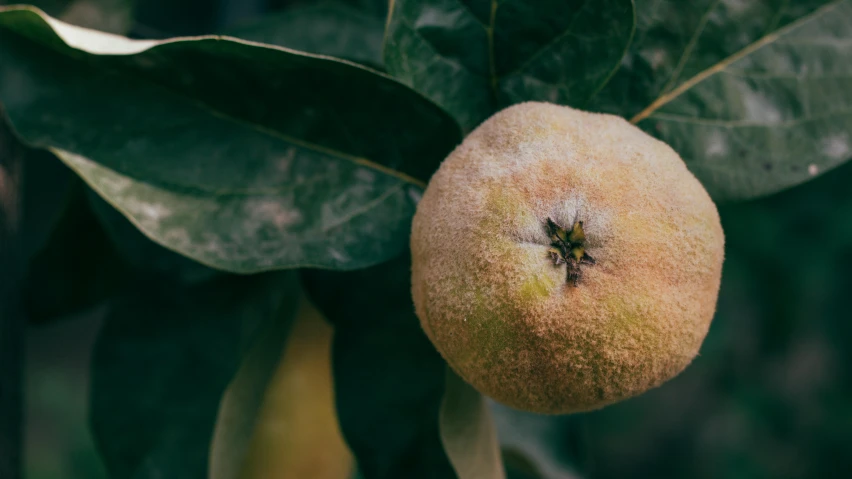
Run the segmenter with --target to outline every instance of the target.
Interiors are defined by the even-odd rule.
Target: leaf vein
[[[810,116],[781,122],[761,122],[746,120],[718,120],[689,117],[682,115],[659,113],[655,113],[648,118],[678,123],[720,127],[725,128],[747,128],[756,127],[767,128],[790,127],[810,122],[825,120],[836,117],[840,117],[852,115],[852,109],[846,110],[836,111],[821,115]]]
[[[574,23],[580,15],[580,12],[586,9],[589,4],[590,0],[584,0],[583,5],[577,10],[566,29],[545,45],[540,48],[534,53],[522,64],[520,66],[509,72],[499,76],[502,77],[506,77],[518,74],[530,67],[537,59],[572,34]]]
[[[402,190],[405,185],[404,183],[399,183],[392,188],[389,188],[379,196],[357,209],[353,210],[348,214],[329,225],[325,225],[322,229],[324,233],[335,228],[341,225],[349,222],[353,219],[368,212],[389,198],[394,194]]]
[[[141,81],[161,89],[181,98],[214,116],[241,124],[260,133],[277,138],[304,148],[373,169],[421,187],[425,187],[425,182],[402,172],[393,169],[371,160],[306,141],[297,139],[272,129],[266,128],[251,122],[237,118],[216,109],[207,103],[176,91],[160,83],[139,75],[134,75],[125,68],[116,68],[115,71],[125,76],[133,76],[136,81]],[[272,46],[249,41],[218,36],[190,37],[166,40],[149,47],[144,51],[153,51],[164,45],[186,41],[192,41],[209,38],[219,41],[232,41],[256,48],[266,48],[309,57],[330,59],[321,55],[306,54],[281,47]],[[50,23],[46,21],[44,15],[39,9],[25,8],[39,17],[57,37],[64,44],[73,51],[81,51],[93,57],[106,56],[102,54],[92,53],[69,44],[54,28]],[[46,48],[65,56],[77,59],[64,49],[56,49],[52,45],[36,41],[42,48]],[[335,59],[337,61],[368,71],[372,70],[348,61]],[[130,54],[119,54],[116,56],[134,57],[142,52],[137,52]],[[0,7],[0,11],[5,11],[21,7]],[[23,35],[14,30],[11,31],[32,41],[29,37]],[[379,72],[372,73],[382,76]],[[6,28],[1,24],[0,28]]]
[[[660,92],[664,93],[670,90],[676,84],[679,79],[683,69],[688,61],[707,25],[709,21],[710,15],[717,7],[721,2],[721,0],[716,0],[711,3],[700,19],[697,28],[683,52],[670,79]]]
[[[831,11],[845,0],[838,0],[821,8],[780,30],[765,36],[689,79],[678,87],[670,92],[662,95],[655,100],[647,107],[630,119],[631,123],[636,124],[647,118],[660,108],[678,97],[699,83],[717,73],[724,71],[728,66],[765,46],[774,42],[782,35],[794,30],[804,24]]]

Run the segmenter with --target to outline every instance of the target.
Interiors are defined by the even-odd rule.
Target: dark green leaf
[[[389,0],[339,0],[343,3],[353,7],[369,15],[373,16],[382,20],[386,20],[389,4]]]
[[[154,243],[145,237],[122,216],[73,176],[67,168],[52,155],[34,151],[26,157],[31,163],[25,186],[25,200],[28,205],[25,218],[25,232],[28,236],[27,244],[39,250],[31,259],[26,279],[25,295],[28,315],[31,322],[40,323],[83,310],[111,297],[125,292],[147,281],[156,281],[164,279],[194,282],[205,280],[222,273],[197,263]],[[61,206],[62,212],[58,219],[51,218],[56,212]],[[74,180],[67,187],[58,179]],[[54,227],[52,231],[44,231],[50,226]],[[57,179],[54,173],[62,173]]]
[[[848,160],[852,154],[849,133],[852,128],[852,45],[848,42],[852,29],[852,4],[848,1],[806,0],[797,2],[761,0],[726,2],[711,0],[693,2],[637,0],[638,21],[636,39],[622,68],[595,101],[594,108],[623,115],[676,149],[717,201],[738,200],[769,194],[808,180]]]
[[[27,148],[24,155],[23,198],[22,235],[27,257],[32,257],[44,248],[68,207],[72,193],[74,175],[66,166],[53,155],[46,151]]]
[[[384,31],[384,24],[380,18],[367,14],[347,5],[335,2],[324,2],[317,4],[312,4],[293,7],[263,18],[259,21],[230,30],[224,33],[238,38],[285,47],[312,53],[342,58],[377,68],[382,68],[382,39]]]
[[[73,192],[74,175],[66,166],[53,155],[47,151],[31,148],[24,144],[13,129],[7,118],[2,104],[0,105],[0,147],[6,155],[21,155],[23,173],[0,171],[0,188],[8,188],[3,185],[9,176],[14,177],[21,174],[21,213],[20,224],[21,244],[24,256],[29,260],[45,247],[67,208]],[[21,92],[10,89],[13,94]]]
[[[68,202],[43,248],[31,258],[25,281],[24,294],[28,318],[31,322],[40,323],[81,311],[131,287],[135,279],[131,269],[119,256],[89,207],[83,185],[77,180],[68,194]],[[45,184],[50,184],[50,179],[44,175]],[[30,170],[33,177],[40,173]]]
[[[341,430],[355,457],[364,479],[431,478],[451,479],[456,476],[441,443],[439,428],[439,410],[444,390],[445,364],[423,332],[415,315],[410,295],[410,257],[404,257],[367,269],[348,273],[316,271],[306,271],[303,277],[306,290],[324,316],[332,322],[335,328],[332,351],[336,401]]]
[[[445,392],[440,413],[440,428],[443,445],[459,479],[502,479],[506,477],[503,467],[500,450],[494,425],[488,406],[484,397],[447,367]]]
[[[111,240],[114,248],[121,256],[138,274],[155,275],[163,275],[189,283],[206,280],[222,273],[194,261],[186,257],[162,247],[146,237],[126,218],[90,189],[87,188],[87,195],[90,206]]]
[[[503,458],[506,468],[506,475],[508,479],[551,479],[540,472],[538,467],[530,457],[514,449],[504,449],[502,452]]]
[[[298,297],[298,289],[293,273],[275,273],[255,276],[229,276],[193,286],[164,283],[151,285],[113,305],[95,346],[92,377],[91,420],[95,438],[111,478],[117,479],[180,478],[203,478],[207,475],[211,442],[222,398],[247,353],[256,347],[263,348],[262,357],[272,362],[262,367],[273,367],[278,361],[268,340],[277,343],[279,353]],[[256,412],[251,400],[238,406],[248,418]],[[254,378],[259,382],[269,375],[259,374]],[[259,389],[264,386],[256,383],[252,387]]]
[[[458,127],[439,108],[400,83],[368,69],[348,63],[219,37],[205,37],[164,41],[136,41],[64,25],[28,8],[0,8],[0,96],[17,131],[31,144],[50,149],[154,241],[207,265],[236,272],[251,272],[308,265],[344,269],[359,268],[391,258],[407,246],[411,217],[423,186],[442,159],[460,139]]]
[[[582,423],[583,414],[555,416],[531,413],[510,408],[489,400],[490,408],[499,437],[509,479],[564,479],[576,477],[585,477],[584,463],[587,455],[583,449],[582,439],[585,429]]]
[[[604,0],[593,2],[582,0],[491,0],[398,0],[392,1],[384,52],[385,63],[389,72],[433,99],[453,115],[465,129],[470,130],[501,107],[529,100],[547,101],[581,107],[605,84],[621,60],[632,36],[634,15],[632,0]]]
[[[269,325],[258,339],[255,345],[244,359],[241,367],[223,395],[210,450],[210,468],[208,476],[211,479],[240,479],[248,456],[254,433],[262,409],[267,388],[281,360],[285,344],[284,340],[290,330],[291,321],[278,321]],[[297,301],[290,301],[284,315],[288,318],[296,314]]]

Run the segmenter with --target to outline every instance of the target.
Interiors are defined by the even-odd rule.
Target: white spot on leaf
[[[714,131],[706,137],[706,148],[705,152],[708,157],[717,157],[727,155],[729,150],[727,140],[724,134],[719,131]]]
[[[822,144],[822,153],[828,157],[837,160],[843,160],[848,158],[850,154],[850,148],[847,134],[839,134],[823,139]]]
[[[808,167],[808,172],[811,176],[815,176],[819,173],[819,169],[817,165],[815,164],[810,164]]]
[[[277,170],[283,173],[289,173],[290,168],[294,159],[296,155],[296,148],[289,148],[285,154],[276,161],[276,166]]]
[[[166,231],[163,236],[163,241],[166,243],[178,248],[184,249],[188,247],[192,244],[192,240],[188,232],[185,228],[174,228]]]
[[[349,261],[349,257],[341,252],[333,248],[329,248],[327,251],[329,255],[330,256],[339,262],[347,262]]]
[[[768,124],[779,123],[782,119],[782,115],[777,106],[761,92],[757,92],[747,87],[742,89],[742,99],[744,110],[745,120]]]
[[[132,187],[133,181],[125,177],[114,175],[103,175],[98,180],[102,189],[103,189],[105,194],[112,195],[117,195],[123,193],[127,188]]]
[[[251,224],[251,229],[257,230],[264,224],[269,224],[274,225],[276,229],[281,230],[301,220],[302,216],[300,211],[288,208],[278,200],[270,199],[264,199],[246,203],[245,209],[249,212],[249,218],[246,222]]]
[[[749,1],[745,0],[723,0],[723,3],[726,8],[727,12],[731,15],[735,15],[742,14],[747,9],[749,5]]]
[[[367,183],[373,183],[376,179],[376,174],[373,172],[365,168],[359,168],[355,173],[356,178],[360,181]]]
[[[129,212],[143,221],[153,222],[157,222],[171,215],[172,211],[167,207],[161,204],[153,203],[131,198],[127,198],[124,202],[124,206]]]
[[[668,57],[668,52],[661,48],[657,48],[653,49],[647,49],[642,51],[641,55],[651,67],[652,69],[657,70],[662,66],[667,63]]]

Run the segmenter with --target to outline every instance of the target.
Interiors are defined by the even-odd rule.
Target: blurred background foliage
[[[726,235],[726,257],[718,312],[699,357],[682,375],[655,391],[596,412],[565,417],[544,417],[493,406],[510,478],[527,479],[662,477],[719,478],[780,478],[849,477],[852,469],[852,339],[852,316],[849,312],[849,295],[852,285],[852,163],[801,186],[762,199],[719,207]],[[66,320],[30,326],[27,345],[26,471],[28,479],[95,479],[107,477],[88,428],[89,361],[96,333],[109,313],[104,306],[90,308],[91,301],[82,301],[80,313]],[[261,0],[48,0],[34,3],[65,21],[140,38],[157,38],[229,31],[292,7],[315,7],[313,1]],[[319,382],[297,388],[317,399],[316,424],[327,424],[333,411],[326,407],[330,392],[327,334],[314,311],[307,322],[298,320],[283,357],[297,357]],[[277,428],[293,403],[271,400],[299,380],[282,361],[261,413],[265,426],[257,432],[250,457],[254,472],[281,466],[287,459],[270,453],[271,444],[288,444]],[[332,442],[303,451],[303,459],[349,465],[348,451]],[[92,217],[71,226],[81,231],[76,241],[109,249],[109,236]],[[386,5],[382,0],[346,0],[347,7],[357,11],[364,23],[383,22]],[[53,291],[30,292],[31,300],[49,311]],[[349,477],[350,467],[339,467],[318,478]],[[114,267],[134,267],[126,256],[110,263]],[[377,59],[368,55],[353,59],[369,64]],[[272,477],[261,472],[248,473],[247,478]],[[115,285],[104,284],[104,296]],[[182,266],[163,265],[167,272]],[[98,279],[97,266],[90,274]]]

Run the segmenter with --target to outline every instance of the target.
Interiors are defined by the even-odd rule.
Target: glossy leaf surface
[[[0,8],[0,97],[17,132],[32,145],[51,149],[106,200],[128,217],[144,234],[164,246],[212,267],[243,273],[308,265],[349,270],[386,260],[406,248],[410,219],[424,183],[460,137],[456,124],[436,106],[403,85],[376,72],[349,63],[221,37],[206,37],[160,41],[135,41],[63,24],[29,8]]]
[[[730,2],[710,1],[686,2],[637,0],[638,21],[636,39],[622,68],[596,99],[592,108],[623,115],[679,152],[688,165],[717,201],[741,200],[773,193],[813,178],[852,157],[849,133],[852,127],[852,51],[848,40],[852,32],[852,3],[847,0],[836,1],[814,0],[792,2],[763,0]]]
[[[395,0],[391,5],[384,50],[385,64],[390,73],[433,99],[453,115],[466,130],[470,130],[497,110],[514,103],[531,100],[547,101],[581,107],[604,85],[621,61],[633,33],[633,6],[631,0],[606,0],[591,2],[580,0],[539,0],[531,1],[509,0]]]

